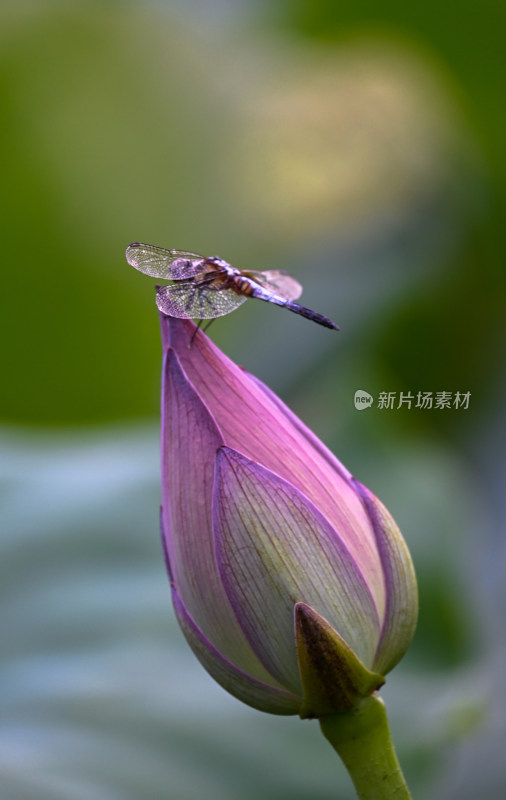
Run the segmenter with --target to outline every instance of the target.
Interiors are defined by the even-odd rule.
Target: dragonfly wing
[[[216,270],[216,266],[209,264],[207,259],[199,254],[177,250],[170,250],[152,245],[135,242],[129,245],[126,250],[126,258],[129,264],[141,272],[152,277],[173,280],[180,280],[193,277],[207,271]]]
[[[156,300],[159,310],[166,315],[179,318],[194,319],[211,319],[228,314],[243,304],[248,297],[239,295],[229,289],[214,288],[204,283],[200,285],[192,281],[188,281],[160,287],[157,293]]]
[[[265,271],[248,271],[244,273],[265,289],[273,292],[277,295],[291,301],[298,299],[302,293],[303,289],[302,285],[285,271],[275,270],[269,270]]]

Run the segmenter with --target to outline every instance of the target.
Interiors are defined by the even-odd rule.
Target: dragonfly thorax
[[[228,262],[216,256],[207,259],[208,263],[215,265],[221,270],[225,271],[229,275],[240,275],[240,270],[231,266]]]

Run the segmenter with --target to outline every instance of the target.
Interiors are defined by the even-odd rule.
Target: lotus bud
[[[358,482],[321,442],[266,386],[230,360],[200,331],[189,348],[195,329],[193,322],[161,316],[163,350],[162,413],[162,535],[176,616],[187,640],[204,667],[227,691],[252,707],[272,713],[317,717],[349,710],[378,689],[408,647],[414,631],[417,614],[417,587],[410,555],[394,520],[376,497]]]

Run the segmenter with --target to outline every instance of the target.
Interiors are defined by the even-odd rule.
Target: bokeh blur
[[[383,689],[401,762],[415,798],[495,800],[506,792],[504,671],[506,667],[504,494],[505,440],[505,241],[506,182],[504,32],[506,7],[492,0],[460,3],[332,0],[57,0],[4,0],[0,8],[1,313],[1,532],[0,793],[2,800],[257,800],[354,798],[350,780],[313,723],[261,715],[227,696],[198,665],[174,623],[158,535],[158,422],[160,351],[154,282],[127,266],[123,250],[133,239],[222,257],[244,269],[287,268],[304,286],[303,303],[340,323],[337,333],[255,300],[215,323],[208,333],[226,353],[271,386],[392,511],[413,554],[420,585],[421,615],[415,642]],[[358,390],[372,395],[369,407],[354,407]]]

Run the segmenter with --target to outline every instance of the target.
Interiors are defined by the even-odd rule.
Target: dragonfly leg
[[[202,318],[198,322],[194,332],[192,335],[190,342],[188,346],[189,350],[192,347],[194,340],[199,330],[202,328],[203,332],[206,332],[209,328],[211,324],[215,321],[214,317],[213,319],[209,320],[204,328],[201,327],[204,321]]]
[[[196,327],[191,337],[190,342],[187,349],[191,349],[192,346],[195,338],[202,325],[203,320],[201,318],[198,322]]]

